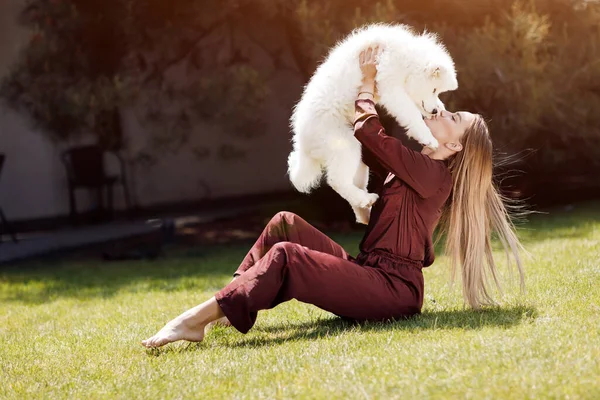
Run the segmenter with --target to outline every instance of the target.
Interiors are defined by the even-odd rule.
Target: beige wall
[[[7,154],[7,159],[0,180],[0,204],[8,217],[14,219],[35,218],[66,213],[66,199],[65,186],[60,163],[54,146],[41,135],[36,134],[23,118],[10,110],[0,107],[0,152]],[[0,4],[0,76],[4,76],[11,63],[17,56],[20,48],[27,36],[25,32],[17,26],[15,20],[23,0],[3,0]]]
[[[292,106],[299,94],[300,83],[297,77],[288,72],[277,75],[271,83],[272,90],[278,96],[272,96],[268,111],[269,119],[265,135],[243,144],[248,153],[244,159],[224,161],[214,156],[201,160],[194,156],[191,150],[195,142],[217,146],[232,140],[231,136],[209,126],[198,126],[189,145],[173,155],[167,154],[155,165],[147,169],[133,168],[131,172],[135,185],[132,189],[140,205],[152,205],[201,199],[205,193],[202,180],[210,186],[213,198],[281,190],[291,189],[286,173],[286,162],[291,146],[287,120]],[[30,219],[68,214],[68,201],[65,174],[58,156],[66,144],[57,145],[46,140],[44,135],[34,130],[24,117],[0,105],[0,152],[7,154],[7,160],[0,181],[0,203],[9,219]],[[0,5],[0,77],[4,76],[29,35],[16,24],[16,17],[24,0],[1,0]],[[142,147],[145,139],[143,131],[132,112],[124,112],[124,130],[132,145],[132,153]],[[82,208],[91,204],[93,199],[83,191],[79,196]],[[115,197],[118,208],[123,206],[121,193],[117,191]]]

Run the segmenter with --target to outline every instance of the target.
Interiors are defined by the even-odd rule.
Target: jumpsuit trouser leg
[[[343,317],[359,320],[384,320],[408,316],[420,312],[420,301],[411,285],[384,268],[380,268],[360,265],[338,244],[298,216],[291,213],[282,212],[277,214],[269,223],[236,272],[239,276],[214,296],[232,325],[242,333],[246,333],[254,324],[259,310],[272,308],[285,301],[293,299],[312,304]]]
[[[316,228],[294,213],[282,211],[278,213],[270,220],[257,240],[239,266],[234,275],[240,275],[251,267],[259,260],[276,244],[282,242],[288,242],[300,244],[311,249],[346,259],[353,258],[338,244]]]

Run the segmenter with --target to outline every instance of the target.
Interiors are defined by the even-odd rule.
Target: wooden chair
[[[13,242],[17,243],[18,240],[13,229],[11,225],[8,221],[1,207],[0,208],[0,239],[5,230],[11,238]],[[0,154],[0,177],[3,167],[4,163],[6,159],[6,154]],[[0,240],[0,244],[2,244],[2,240]]]
[[[131,210],[131,204],[129,190],[126,178],[125,164],[121,156],[115,152],[109,152],[96,145],[89,145],[87,146],[73,147],[63,152],[62,157],[63,164],[65,165],[68,182],[70,213],[72,220],[78,221],[78,218],[75,191],[80,188],[84,188],[90,190],[95,189],[98,197],[99,208],[101,212],[105,212],[104,203],[104,189],[106,189],[108,200],[108,211],[112,217],[113,211],[113,186],[118,183],[123,187],[123,191],[126,204],[127,210]],[[105,170],[104,157],[105,153],[110,153],[114,155],[119,162],[120,170],[120,175],[108,175]]]

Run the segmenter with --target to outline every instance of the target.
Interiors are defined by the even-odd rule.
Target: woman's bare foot
[[[169,343],[181,340],[185,340],[193,342],[199,342],[203,340],[204,336],[204,326],[191,324],[180,316],[165,325],[160,331],[153,336],[147,339],[142,341],[142,345],[149,348],[162,346]]]
[[[169,343],[181,340],[185,340],[193,342],[199,342],[203,340],[205,327],[210,322],[222,318],[224,315],[213,296],[211,299],[185,312],[166,324],[160,331],[153,336],[147,339],[142,341],[142,345],[148,348],[159,347]]]

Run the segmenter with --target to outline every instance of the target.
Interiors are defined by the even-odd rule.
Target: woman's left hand
[[[378,45],[374,47],[370,47],[367,49],[362,51],[359,56],[360,67],[363,75],[363,82],[374,81],[376,76],[377,70],[377,60],[381,50]]]
[[[380,53],[380,49],[379,46],[374,46],[362,51],[359,56],[359,62],[361,71],[363,76],[362,79],[362,84],[359,90],[358,99],[368,99],[375,100],[376,90],[375,79],[377,72],[377,59]]]

